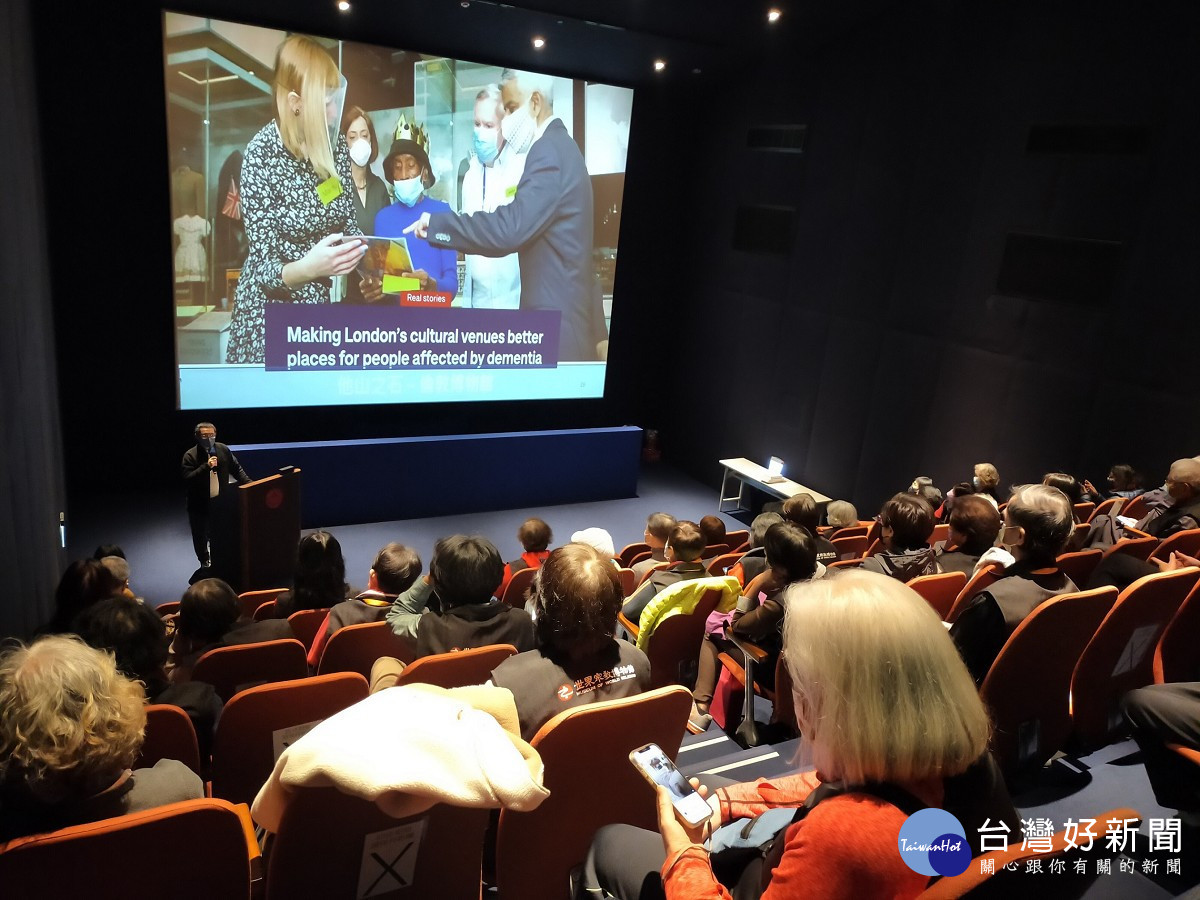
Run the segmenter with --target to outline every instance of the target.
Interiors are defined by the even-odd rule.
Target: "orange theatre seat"
[[[311,610],[300,610],[290,615],[287,620],[297,638],[304,646],[307,653],[312,647],[320,628],[324,623],[329,612],[329,608]]]
[[[1116,588],[1107,587],[1083,593],[1058,595],[1042,603],[1013,631],[992,665],[981,687],[981,696],[993,719],[992,751],[1005,773],[1038,767],[1063,747],[1071,731],[1070,690],[1072,675],[1085,646],[1116,600]]]
[[[1134,536],[1122,538],[1104,550],[1103,560],[1117,554],[1124,554],[1140,560],[1147,560],[1158,546],[1159,542],[1157,538],[1132,529],[1124,530]]]
[[[1162,634],[1200,578],[1200,569],[1190,567],[1174,571],[1143,576],[1124,590],[1082,654],[1072,679],[1072,714],[1075,739],[1081,748],[1094,749],[1105,745],[1122,724],[1118,702],[1126,692],[1152,683],[1154,651]]]
[[[337,672],[357,672],[367,679],[376,660],[384,656],[394,657],[404,662],[412,662],[413,649],[396,636],[388,622],[381,621],[351,625],[341,628],[330,637],[318,665],[317,674],[322,675]]]
[[[1168,561],[1174,551],[1194,557],[1200,556],[1200,528],[1181,531],[1174,533],[1161,542],[1153,551],[1150,558],[1164,561]]]
[[[720,577],[728,574],[730,569],[741,559],[744,553],[736,552],[729,553],[720,555],[713,559],[706,570],[708,575],[716,577]]]
[[[618,577],[622,588],[623,596],[626,598],[630,597],[636,589],[636,576],[632,569],[623,567],[617,570]]]
[[[151,704],[146,706],[146,721],[145,736],[135,768],[152,767],[161,759],[172,759],[184,763],[198,775],[202,775],[197,735],[193,724],[187,713],[179,707],[165,704]]]
[[[742,546],[749,543],[750,533],[748,530],[736,530],[726,532],[726,542],[730,548],[730,552],[744,552]]]
[[[526,601],[525,596],[539,570],[534,568],[525,568],[513,574],[505,590],[504,595],[501,599],[508,605],[523,610]]]
[[[22,838],[0,845],[0,892],[11,898],[56,897],[95,900],[201,900],[250,898],[252,869],[257,867],[259,854],[248,810],[218,799],[196,799]]]
[[[352,900],[369,897],[406,898],[425,900],[480,900],[484,837],[491,811],[440,804],[416,815],[395,820],[369,800],[341,793],[332,787],[301,787],[288,804],[270,849],[266,875],[266,900],[292,900],[311,897],[326,900]]]
[[[395,686],[417,683],[432,684],[448,689],[457,687],[482,684],[490,680],[492,670],[518,651],[509,643],[461,650],[423,657],[407,665],[396,681]]]
[[[950,572],[931,575],[919,576],[907,582],[908,586],[918,593],[938,614],[941,619],[945,621],[958,596],[967,584],[967,576],[961,572]]]
[[[569,900],[569,872],[583,861],[596,831],[604,825],[622,822],[657,831],[654,793],[628,760],[629,752],[650,742],[657,743],[672,760],[677,756],[691,706],[690,692],[676,685],[634,696],[568,709],[545,724],[531,740],[545,767],[544,783],[550,794],[540,806],[531,812],[501,810],[496,843],[496,871],[500,897],[530,900]]]
[[[276,682],[307,677],[308,671],[306,655],[303,643],[294,639],[282,639],[250,644],[245,644],[216,648],[203,654],[193,667],[191,679],[212,685],[222,700],[226,703],[243,688],[269,682]]]
[[[1096,508],[1094,503],[1090,502],[1081,502],[1073,504],[1073,510],[1075,521],[1079,523],[1084,523],[1089,522]]]
[[[272,588],[274,589],[258,590],[243,592],[238,596],[243,618],[253,618],[256,612],[264,603],[273,602],[282,594],[287,592],[290,588]]]
[[[1082,588],[1087,584],[1103,556],[1103,551],[1098,548],[1062,553],[1057,559],[1057,566],[1076,586]]]
[[[1089,522],[1102,515],[1114,515],[1123,514],[1122,509],[1127,503],[1127,498],[1117,497],[1102,501],[1091,513],[1088,519]]]
[[[338,673],[249,688],[233,697],[223,711],[214,739],[211,775],[212,795],[234,802],[251,803],[269,776],[278,757],[286,747],[324,719],[366,698],[368,692],[366,680],[356,673]]]
[[[1130,499],[1126,502],[1121,510],[1120,514],[1135,521],[1139,521],[1146,515],[1149,510],[1149,505],[1144,494]]]
[[[866,533],[862,534],[848,535],[834,538],[831,542],[838,555],[839,560],[860,559],[868,548],[868,541]]]
[[[1200,680],[1200,642],[1196,638],[1200,631],[1200,583],[1187,597],[1164,630],[1155,651],[1153,666],[1154,683],[1184,682]]]
[[[929,545],[932,546],[937,543],[949,541],[949,529],[950,527],[948,523],[937,523],[934,528],[928,540]]]
[[[740,590],[735,579],[728,577],[722,579],[704,578],[675,584],[660,592],[644,611],[638,624],[631,623],[622,613],[619,617],[620,622],[636,640],[637,646],[645,652],[651,664],[651,685],[656,688],[672,684],[689,683],[695,679],[684,670],[697,661],[707,618],[719,605],[730,611],[736,603]]]
[[[620,552],[617,557],[622,567],[631,567],[635,558],[639,557],[642,554],[647,554],[651,552],[649,544],[642,542],[627,544]]]
[[[981,592],[986,590],[999,579],[1002,569],[994,564],[978,570],[969,580],[956,599],[945,621],[953,623],[972,598]]]

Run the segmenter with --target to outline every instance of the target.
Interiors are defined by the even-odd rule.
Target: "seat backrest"
[[[503,602],[512,607],[523,609],[526,601],[525,594],[531,585],[539,570],[535,568],[526,568],[517,571],[512,575],[502,598]]]
[[[1123,538],[1105,549],[1102,559],[1118,554],[1124,554],[1140,560],[1148,560],[1150,556],[1159,545],[1158,539],[1150,536]]]
[[[1144,495],[1139,495],[1128,500],[1121,510],[1121,515],[1139,521],[1146,515],[1149,510],[1149,505]]]
[[[651,550],[649,544],[642,542],[637,542],[626,545],[620,552],[617,557],[622,567],[628,568],[632,566],[635,557],[643,553],[649,553]]]
[[[236,694],[225,707],[214,738],[211,773],[212,795],[237,803],[251,803],[271,773],[278,757],[284,748],[320,721],[367,697],[368,687],[366,679],[356,673],[337,673],[251,688]]]
[[[276,600],[279,596],[290,589],[285,587],[243,592],[238,597],[241,608],[241,614],[243,618],[252,618],[257,610],[264,602]]]
[[[700,559],[712,559],[732,552],[732,545],[725,543],[720,543],[706,546],[702,552]]]
[[[1200,583],[1187,597],[1164,630],[1155,651],[1153,663],[1153,678],[1155,683],[1186,682],[1200,680],[1200,641],[1195,640],[1200,631]]]
[[[1124,508],[1128,506],[1128,502],[1125,498],[1119,497],[1114,497],[1100,503],[1091,513],[1088,520],[1089,522],[1101,515],[1113,515],[1119,504],[1122,508],[1119,514],[1124,514]]]
[[[711,588],[704,592],[692,613],[673,615],[663,618],[654,628],[645,646],[645,651],[651,665],[651,686],[658,687],[680,683],[680,666],[698,659],[707,618],[712,613],[722,596],[721,589]]]
[[[154,607],[155,612],[161,617],[165,617],[169,615],[178,613],[181,605],[181,601],[170,601],[158,605]]]
[[[719,555],[709,565],[707,572],[710,576],[718,577],[726,575],[731,567],[742,558],[743,553],[731,552],[730,553]]]
[[[691,695],[684,687],[672,686],[630,697],[573,708],[557,715],[543,726],[531,741],[544,763],[544,782],[551,794],[532,812],[501,811],[497,833],[496,852],[497,881],[501,897],[568,900],[568,878],[571,868],[583,861],[596,830],[607,824],[625,823],[656,830],[654,793],[629,761],[630,752],[648,743],[657,743],[671,759],[677,756],[691,706]],[[581,771],[581,760],[585,761],[586,771]]]
[[[872,557],[884,552],[885,548],[881,538],[876,538],[870,542],[864,554],[864,558]]]
[[[986,590],[999,579],[1002,569],[998,566],[988,566],[977,571],[969,580],[957,597],[945,621],[953,623],[972,598],[982,591]]]
[[[317,674],[321,675],[336,672],[356,672],[369,679],[372,666],[379,657],[388,656],[397,658],[404,662],[412,662],[413,649],[396,635],[387,621],[379,621],[346,626],[338,630],[329,638],[317,667]]]
[[[1064,553],[1057,557],[1057,567],[1078,587],[1084,587],[1088,582],[1103,556],[1103,550],[1098,548],[1077,551]]]
[[[160,759],[172,759],[184,763],[198,775],[202,775],[197,735],[190,717],[181,707],[167,704],[149,704],[145,707],[146,713],[145,737],[134,768],[153,767]]]
[[[930,546],[942,541],[949,541],[949,523],[939,523],[934,525],[933,530],[928,540]]]
[[[1070,692],[1071,677],[1084,648],[1118,597],[1115,587],[1105,587],[1093,591],[1055,596],[1041,604],[1019,624],[996,657],[981,687],[981,696],[993,719],[992,750],[1000,766],[1007,772],[1040,766],[1063,746],[1071,731]]]
[[[439,805],[413,816],[397,819],[386,814],[370,800],[344,794],[331,787],[301,787],[290,800],[272,844],[266,872],[266,900],[289,900],[300,897],[349,898],[374,896],[479,900],[483,848],[490,810]]]
[[[1120,723],[1119,703],[1121,696],[1130,690],[1150,684],[1153,679],[1153,655],[1162,634],[1200,578],[1200,569],[1190,567],[1174,571],[1143,576],[1123,591],[1083,652],[1072,678],[1072,714],[1074,735],[1084,748],[1102,747]]]
[[[955,601],[967,582],[966,573],[958,572],[943,573],[916,577],[906,584],[924,598],[944,621],[947,617]]]
[[[854,568],[860,567],[864,563],[864,558],[860,557],[836,560],[825,565],[827,569]]]
[[[261,603],[253,613],[253,621],[258,622],[275,618],[275,612],[276,600],[272,599]]]
[[[304,677],[308,674],[306,652],[302,643],[293,638],[215,648],[204,653],[192,668],[191,680],[210,683],[226,704],[243,687],[269,682],[285,681]]]
[[[840,560],[862,558],[868,546],[866,533],[834,538],[831,542]]]
[[[311,649],[320,628],[324,623],[329,612],[329,608],[310,610],[300,610],[290,615],[287,620],[297,638],[304,645],[306,652]]]
[[[490,679],[492,670],[505,660],[517,652],[514,646],[507,644],[498,644],[447,652],[423,657],[407,665],[396,681],[395,686],[417,683],[432,684],[448,689],[463,686],[482,684]]]
[[[631,596],[637,587],[637,581],[635,573],[631,568],[622,567],[617,570],[618,578],[622,588],[623,596],[627,598]]]
[[[1171,535],[1161,542],[1153,551],[1150,558],[1168,561],[1172,552],[1178,552],[1195,557],[1200,554],[1200,528],[1180,531]]]
[[[1088,501],[1073,504],[1073,510],[1075,521],[1079,523],[1085,523],[1089,521],[1095,509],[1095,503]]]
[[[865,523],[857,525],[844,527],[840,529],[836,529],[830,532],[836,534],[837,538],[857,536],[866,536],[873,523]]]
[[[123,898],[127,900],[159,900],[164,897],[197,900],[212,898],[249,898],[251,889],[251,859],[259,854],[248,829],[248,810],[243,815],[232,805],[220,799],[195,799],[10,841],[0,852],[0,883],[6,896]]]
[[[743,544],[748,542],[750,537],[750,531],[744,530],[726,531],[726,543],[729,547],[731,552],[735,552]]]
[[[966,870],[959,875],[940,878],[917,896],[917,900],[955,900],[966,897],[988,900],[1021,896],[1080,897],[1090,887],[1092,875],[1076,875],[1074,860],[1087,860],[1092,853],[1081,848],[1088,846],[1078,825],[1088,820],[1082,816],[1079,822],[1053,835],[1048,841],[1048,849],[1034,840],[1024,841],[1008,836],[1006,849],[987,851],[971,860]],[[1096,844],[1102,844],[1108,832],[1123,832],[1127,825],[1135,830],[1143,815],[1135,809],[1119,808],[1091,817],[1096,825],[1088,826],[1097,837]],[[1064,857],[1072,862],[1061,871],[1051,875],[1050,862]],[[1026,861],[1039,859],[1043,868],[1034,873],[1027,873]],[[1045,888],[1049,879],[1054,879],[1054,888]]]

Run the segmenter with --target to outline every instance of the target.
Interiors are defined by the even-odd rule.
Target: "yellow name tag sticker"
[[[318,196],[323,205],[327,206],[342,194],[342,186],[340,180],[336,177],[331,177],[320,183],[316,188]]]
[[[515,197],[517,191],[517,187],[518,186],[514,185],[507,188],[505,192],[506,198],[510,198]]]
[[[402,293],[409,291],[419,291],[421,288],[420,280],[416,278],[385,274],[382,278],[382,282],[381,289],[383,293],[388,294]]]

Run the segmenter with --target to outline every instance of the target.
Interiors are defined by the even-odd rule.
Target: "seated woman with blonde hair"
[[[695,829],[676,818],[668,792],[658,788],[659,835],[627,825],[608,826],[598,833],[579,878],[590,896],[628,898],[709,898],[738,896],[787,897],[915,897],[930,880],[907,866],[897,850],[900,829],[909,815],[926,807],[941,807],[959,818],[973,856],[980,854],[978,828],[1003,822],[1014,835],[1021,825],[987,747],[990,725],[975,686],[936,614],[915,592],[894,578],[850,570],[788,588],[783,654],[791,674],[794,704],[803,739],[801,756],[811,758],[816,770],[756,782],[718,787],[710,800],[714,813]],[[691,779],[702,795],[709,790]]]
[[[73,636],[48,636],[28,646],[15,646],[0,655],[0,812],[0,841],[205,796],[200,778],[180,761],[160,760],[154,767],[131,770],[143,743],[146,718],[142,685],[120,674],[111,655],[92,648]]]

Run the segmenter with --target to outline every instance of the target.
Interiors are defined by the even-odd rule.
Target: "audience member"
[[[345,582],[345,564],[340,544],[332,534],[322,531],[317,531],[301,537],[297,550],[297,561],[291,590],[280,595],[275,601],[275,618],[285,619],[293,613],[302,610],[327,609],[351,596],[350,586]]]
[[[745,587],[756,577],[767,569],[766,554],[764,544],[766,532],[772,526],[785,520],[778,512],[764,512],[755,517],[751,525],[749,542],[751,547],[729,570],[727,574],[736,578],[741,586]]]
[[[1142,752],[1147,774],[1157,802],[1163,807],[1179,810],[1179,818],[1191,829],[1200,828],[1200,768],[1167,745],[1178,745],[1193,751],[1200,750],[1200,681],[1148,685],[1130,692],[1122,698],[1121,709],[1125,720]]]
[[[1044,485],[1028,485],[1017,489],[1006,506],[999,540],[1015,560],[988,589],[973,596],[952,626],[950,633],[973,677],[981,684],[996,656],[1016,627],[1041,604],[1051,597],[1078,590],[1071,579],[1058,569],[1056,560],[1070,537],[1074,520],[1070,501],[1060,490]]]
[[[571,542],[578,543],[584,543],[596,549],[612,561],[614,565],[620,565],[615,559],[616,552],[614,543],[611,535],[607,530],[597,527],[589,527],[573,533]]]
[[[815,500],[807,492],[795,495],[784,502],[781,511],[783,518],[796,524],[803,528],[813,537],[818,560],[822,565],[838,560],[838,554],[830,541],[819,534],[820,510]]]
[[[527,519],[518,530],[517,536],[524,550],[521,556],[505,565],[503,577],[497,592],[498,597],[502,598],[514,573],[522,570],[539,568],[549,554],[549,546],[554,537],[549,525],[541,519],[536,517]]]
[[[942,572],[963,572],[970,580],[982,555],[992,548],[1002,525],[1001,515],[983,496],[968,495],[958,499],[954,505],[949,520],[949,540],[935,548],[937,562]]]
[[[860,523],[857,510],[853,504],[844,500],[833,500],[826,507],[826,520],[832,530],[827,536],[830,541],[839,536],[838,532],[845,528],[858,527]]]
[[[393,630],[412,650],[413,659],[458,650],[497,644],[512,644],[520,653],[535,647],[534,623],[526,612],[503,603],[494,596],[503,574],[503,561],[493,544],[485,538],[460,534],[440,539],[435,546],[429,574],[416,582],[396,599],[386,617]],[[392,686],[404,668],[404,664],[390,656],[376,661],[371,674],[372,691]]]
[[[933,484],[933,480],[928,476],[918,476],[910,487],[910,492],[925,499],[933,510],[937,510],[944,502],[944,497],[941,491]]]
[[[755,666],[755,680],[773,691],[775,684],[775,669],[781,647],[781,629],[784,617],[783,591],[792,584],[824,575],[824,566],[817,562],[816,541],[808,530],[790,521],[771,525],[763,539],[767,570],[748,585],[729,621],[732,633],[755,643],[767,652],[767,657]],[[711,718],[708,714],[721,669],[719,653],[735,649],[720,633],[710,632],[701,645],[692,714],[688,726],[697,733],[706,729]]]
[[[195,662],[207,651],[219,647],[262,642],[296,637],[287,622],[279,619],[269,619],[259,622],[239,622],[241,611],[237,595],[229,584],[220,579],[208,578],[193,583],[182,596],[173,639],[170,646],[167,664],[168,677],[175,683],[189,682]]]
[[[55,611],[50,621],[39,629],[39,634],[54,634],[68,632],[75,617],[87,607],[101,600],[121,594],[122,585],[100,561],[95,559],[81,559],[70,563],[65,570],[55,591]]]
[[[698,524],[706,542],[706,547],[717,545],[727,545],[727,530],[724,521],[718,516],[709,514],[702,517]]]
[[[1004,501],[999,488],[1000,478],[997,468],[992,463],[980,463],[975,465],[972,486],[975,493],[984,495],[997,506]]]
[[[126,557],[125,553],[119,545],[113,544],[100,544],[93,553],[93,559],[100,560],[108,556],[116,556],[125,559]]]
[[[613,639],[623,595],[616,572],[601,553],[586,544],[572,543],[553,551],[536,574],[532,589],[538,647],[508,658],[492,672],[491,683],[512,690],[519,716],[521,736],[529,742],[544,723],[559,712],[578,706],[637,694],[650,688],[650,663],[643,652],[627,642]]]
[[[393,542],[382,548],[377,554],[368,575],[367,589],[354,597],[336,604],[330,610],[314,641],[308,657],[309,664],[316,668],[330,637],[337,631],[349,625],[383,621],[397,598],[412,586],[422,569],[422,561],[414,549]]]
[[[167,678],[165,668],[168,656],[169,644],[165,624],[158,614],[144,604],[127,597],[115,597],[100,601],[82,612],[74,622],[74,632],[91,647],[113,653],[118,669],[127,677],[143,684],[147,703],[174,705],[185,710],[193,722],[203,759],[208,754],[212,738],[223,704],[211,685],[199,682],[171,684]]]
[[[1052,472],[1044,475],[1041,483],[1048,486],[1057,488],[1065,494],[1073,505],[1084,502],[1084,488],[1075,477],[1069,474],[1060,472]]]
[[[48,636],[26,646],[7,648],[0,657],[0,820],[0,841],[126,814],[174,802],[204,797],[201,779],[181,762],[161,759],[154,767],[130,771],[141,749],[146,718],[142,687],[119,673],[112,657],[69,636]]]
[[[665,548],[671,532],[677,523],[676,519],[667,513],[657,512],[652,514],[648,517],[644,535],[644,541],[650,548],[651,554],[649,558],[632,566],[635,582],[639,584],[648,571],[656,565],[666,561]]]
[[[673,900],[726,897],[737,883],[752,883],[753,896],[797,896],[808,889],[828,897],[913,897],[925,890],[929,877],[913,871],[896,851],[896,836],[908,815],[927,806],[946,809],[962,824],[973,856],[981,852],[979,829],[988,825],[1019,833],[1020,821],[988,750],[989,719],[971,679],[928,603],[902,584],[875,574],[852,571],[794,586],[787,590],[784,653],[793,684],[794,703],[804,740],[816,770],[731,786],[717,786],[713,817],[694,829],[679,822],[664,788],[657,791],[660,835],[627,825],[609,825],[598,833],[581,872],[581,885],[590,895],[629,898],[669,897]],[[745,833],[746,819],[774,809],[781,811],[755,823],[766,834]],[[757,848],[775,832],[778,836],[766,857]],[[750,860],[758,860],[762,871],[746,870]]]
[[[883,505],[880,515],[882,552],[865,560],[862,565],[862,569],[890,576],[905,582],[922,575],[936,574],[940,571],[934,551],[927,545],[934,526],[932,509],[923,498],[907,493],[898,493]]]
[[[1107,476],[1108,497],[1116,497],[1130,499],[1144,493],[1139,484],[1140,477],[1133,467],[1127,464],[1115,464],[1111,468]],[[1107,497],[1091,483],[1085,479],[1083,485],[1093,501],[1098,503]]]
[[[100,558],[101,563],[110,573],[119,585],[119,594],[137,599],[130,587],[130,566],[124,557],[112,555]]]
[[[684,520],[678,522],[671,532],[665,550],[665,558],[671,565],[667,568],[652,572],[622,607],[622,612],[634,625],[638,622],[642,612],[654,597],[665,588],[677,583],[707,576],[706,569],[700,557],[706,545],[704,536],[697,523]]]

